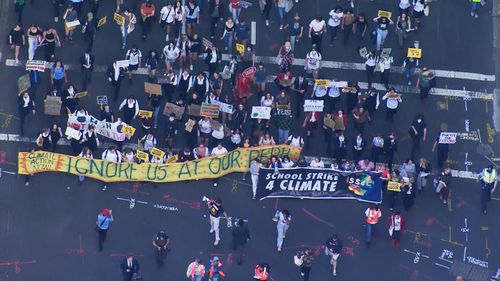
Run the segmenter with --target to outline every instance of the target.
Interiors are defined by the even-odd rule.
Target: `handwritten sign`
[[[326,117],[325,116],[323,122],[324,126],[325,126],[332,129],[333,131],[335,128],[335,121],[333,119]]]
[[[88,95],[88,91],[82,91],[84,92],[79,92],[75,94],[74,98],[80,98],[84,97]]]
[[[216,104],[219,105],[219,109],[221,112],[228,113],[232,113],[234,108],[235,107],[231,104],[221,102],[217,100],[212,101],[212,104]]]
[[[305,100],[304,103],[304,111],[307,112],[322,112],[324,107],[324,101],[322,100]]]
[[[147,162],[149,161],[149,157],[148,153],[145,152],[140,150],[137,150],[136,153],[136,157],[141,160]]]
[[[27,91],[31,86],[29,74],[28,73],[18,78],[18,94],[20,95]]]
[[[173,113],[174,114],[176,119],[179,120],[181,120],[183,116],[184,112],[184,107],[179,106],[172,103],[166,103],[163,113],[163,115],[168,116]]]
[[[113,16],[114,21],[119,25],[124,25],[125,23],[125,17],[121,15],[120,14],[115,12]]]
[[[116,61],[116,63],[117,67],[122,68],[127,68],[129,65],[129,60],[120,60]]]
[[[411,58],[415,58],[420,59],[422,56],[422,49],[416,48],[408,48],[407,57]]]
[[[200,115],[201,107],[201,106],[196,104],[192,104],[188,106],[188,114],[192,116],[202,116]]]
[[[153,116],[153,112],[152,111],[140,110],[139,109],[138,116],[140,117],[144,117],[151,118]]]
[[[98,23],[97,28],[99,28],[105,24],[106,24],[107,20],[107,17],[106,16],[102,17],[101,19],[99,19]]]
[[[122,126],[120,132],[125,134],[129,136],[133,136],[136,130],[134,127],[128,126]]]
[[[243,44],[236,43],[236,50],[241,54],[243,54],[245,49]]]
[[[401,184],[397,182],[389,181],[387,186],[387,190],[390,191],[397,192],[401,192]]]
[[[291,110],[289,105],[277,105],[276,108],[276,115],[279,116],[291,116],[292,114]]]
[[[386,58],[385,59],[389,58],[390,55],[392,51],[392,48],[383,48],[380,54],[381,59],[382,58]]]
[[[248,67],[250,68],[246,68],[242,73],[242,76],[246,78],[253,78],[254,75],[257,69],[255,68],[257,67]]]
[[[165,152],[155,147],[154,146],[150,152],[150,154],[160,159],[161,159],[165,156]]]
[[[330,80],[324,79],[316,79],[315,82],[315,86],[322,87],[328,87],[330,83]]]
[[[123,125],[123,123],[116,122],[112,123],[111,122],[99,121],[95,127],[95,132],[100,135],[114,140],[117,141],[124,141],[127,137],[127,135],[121,132],[121,129]]]
[[[439,143],[442,144],[454,144],[456,143],[456,139],[458,134],[457,133],[445,132],[441,132],[439,138]]]
[[[27,71],[32,70],[43,72],[45,71],[45,66],[46,62],[42,60],[28,60],[26,63],[26,69]]]
[[[100,105],[104,105],[108,104],[108,100],[107,96],[98,96],[96,97],[97,101],[97,104]]]
[[[202,41],[203,46],[208,49],[212,48],[213,47],[213,43],[207,39],[205,38],[203,38]]]
[[[270,119],[271,108],[270,107],[262,106],[254,106],[252,107],[251,118],[258,119]]]
[[[185,124],[185,130],[188,132],[192,132],[193,128],[196,123],[196,121],[192,119],[189,119]]]
[[[202,103],[200,111],[200,116],[204,117],[217,118],[218,118],[219,114],[219,106],[218,104]]]
[[[159,84],[152,83],[146,82],[144,82],[144,91],[149,94],[158,95],[162,95],[161,85]]]
[[[60,115],[61,107],[61,97],[57,96],[47,96],[45,100],[44,101],[44,113],[47,115],[54,116],[58,116]]]
[[[392,14],[391,12],[382,10],[379,10],[377,13],[377,15],[378,17],[382,17],[391,18]]]
[[[367,49],[368,48],[364,47],[360,49],[359,52],[360,56],[364,58],[365,58],[368,53]]]
[[[70,28],[75,27],[79,25],[80,25],[80,21],[78,19],[70,22],[67,22],[65,23],[67,28]]]

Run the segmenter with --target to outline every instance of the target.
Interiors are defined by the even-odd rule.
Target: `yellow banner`
[[[279,157],[287,155],[293,159],[297,159],[302,149],[285,145],[240,148],[223,155],[218,155],[187,162],[179,163],[157,164],[145,163],[141,164],[133,163],[117,163],[99,160],[76,157],[62,154],[40,151],[31,153],[25,152],[18,152],[18,174],[34,174],[44,172],[60,172],[81,175],[106,182],[140,181],[157,182],[174,182],[198,179],[218,178],[233,172],[244,172],[248,171],[252,159],[257,158],[266,163],[271,156],[275,155]]]

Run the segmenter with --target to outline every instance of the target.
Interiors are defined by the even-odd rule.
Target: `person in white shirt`
[[[85,147],[81,150],[83,151],[78,155],[78,157],[83,158],[89,159],[93,159],[92,151],[89,148]],[[79,175],[79,184],[82,184],[85,178],[85,176],[81,175]]]
[[[178,47],[172,42],[170,42],[164,47],[163,52],[163,53],[165,60],[165,62],[167,67],[167,71],[171,70],[173,67],[173,65],[176,61],[180,55],[180,51]]]
[[[129,65],[127,69],[128,71],[128,75],[129,83],[132,83],[132,75],[133,71],[135,73],[140,66],[141,64],[142,54],[140,50],[138,50],[137,46],[133,45],[131,49],[127,51],[125,58],[125,59],[129,61]]]
[[[324,162],[322,161],[320,156],[317,156],[311,161],[310,166],[312,168],[324,168]]]
[[[285,210],[280,211],[280,210],[276,211],[275,217],[273,220],[277,221],[277,233],[278,231],[277,240],[277,251],[281,253],[283,242],[286,236],[286,233],[289,228],[291,221],[291,215],[289,211],[285,209]]]
[[[318,15],[310,22],[309,27],[309,31],[308,35],[311,39],[311,43],[316,45],[317,51],[321,53],[321,48],[323,33],[326,32],[326,24],[324,20],[323,20],[321,16]]]
[[[406,12],[407,13],[408,13],[410,8],[411,8],[412,4],[411,6],[410,0],[400,0],[399,3],[398,7],[400,11],[400,13]]]
[[[217,146],[212,149],[211,155],[214,156],[220,155],[228,153],[228,151],[222,144],[222,142],[219,142]],[[213,181],[213,186],[216,187],[217,187],[218,183],[218,178],[215,178]]]
[[[378,63],[381,74],[381,79],[386,89],[389,89],[389,79],[391,64],[393,61],[393,57],[380,57]]]
[[[132,119],[135,119],[139,112],[139,105],[137,101],[133,96],[129,96],[128,98],[123,100],[119,107],[119,111],[123,111],[123,121],[130,126]]]
[[[171,31],[171,27],[174,26],[175,22],[175,16],[176,14],[171,2],[169,0],[166,5],[162,7],[161,11],[160,12],[160,17],[159,22],[161,27],[165,29],[166,33],[166,42],[170,41],[169,40],[169,36]]]
[[[288,137],[287,144],[293,147],[302,147],[304,146],[304,142],[303,138],[299,135],[295,134],[293,134]]]
[[[285,155],[283,158],[282,162],[281,163],[283,168],[292,168],[294,166],[294,162],[290,160],[289,156]]]
[[[134,163],[136,159],[135,158],[135,154],[133,150],[129,147],[127,147],[124,151],[122,158],[123,162],[125,162]]]
[[[393,121],[393,117],[397,111],[398,105],[402,102],[401,95],[397,93],[393,87],[391,87],[387,93],[383,96],[382,100],[387,100],[386,103],[386,108],[387,106],[386,113],[386,120],[391,122]]]
[[[306,56],[306,63],[304,69],[305,69],[307,73],[312,73],[314,79],[317,79],[318,73],[322,65],[322,57],[320,53],[316,51],[316,47],[317,46],[313,45],[312,49]]]
[[[342,8],[341,7],[337,5],[336,7],[329,12],[328,27],[330,35],[330,46],[333,46],[333,42],[336,38],[337,34],[337,31],[342,22],[343,16]]]
[[[122,155],[120,151],[116,150],[115,146],[113,145],[112,145],[102,153],[102,155],[101,159],[104,161],[113,162],[119,164],[117,163],[121,163],[122,159]],[[107,189],[107,185],[110,185],[105,182],[103,186],[102,191],[104,191]],[[116,167],[117,169],[119,168],[117,167]]]
[[[224,130],[224,126],[220,126],[217,128],[213,128],[212,135],[212,139],[214,143],[218,143],[223,141],[225,135]]]
[[[371,89],[373,78],[373,74],[375,70],[376,66],[376,58],[373,52],[368,52],[365,57],[366,58],[365,65],[367,77],[368,87],[368,89]]]
[[[198,121],[198,125],[201,139],[201,143],[202,143],[206,146],[208,146],[212,131],[210,120],[208,117],[204,117]]]
[[[157,140],[152,133],[153,132],[148,132],[146,135],[139,140],[139,144],[142,145],[144,150],[150,152],[157,144]]]
[[[250,165],[250,169],[252,185],[253,199],[255,199],[258,185],[258,179],[260,168],[263,166],[258,158],[254,158],[251,162]]]

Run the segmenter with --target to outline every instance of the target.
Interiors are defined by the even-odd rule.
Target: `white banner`
[[[251,118],[258,119],[270,119],[271,107],[261,106],[253,106],[252,109]]]
[[[232,113],[234,108],[232,104],[229,104],[225,103],[215,100],[211,101],[212,104],[218,104],[219,106],[219,110],[222,112],[228,113]]]
[[[118,141],[123,141],[125,140],[127,136],[125,133],[121,133],[121,129],[123,126],[127,126],[124,122],[120,123],[116,122],[112,123],[103,121],[100,121],[97,125],[95,129],[96,133],[105,137]]]
[[[458,134],[457,133],[445,132],[441,132],[439,138],[439,143],[442,144],[454,144],[456,143],[456,139]]]
[[[68,118],[67,125],[67,126],[77,130],[86,130],[90,124],[97,125],[97,123],[101,121],[90,115],[82,116],[78,117],[72,114],[70,114]]]
[[[42,60],[28,60],[26,63],[26,69],[27,71],[32,70],[41,71],[39,72],[44,72],[45,70],[45,66],[46,62]]]
[[[322,100],[305,100],[304,103],[304,111],[307,112],[322,112],[324,107],[324,101]]]

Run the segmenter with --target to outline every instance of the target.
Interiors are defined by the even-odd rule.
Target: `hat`
[[[109,215],[109,209],[103,209],[101,212],[102,215],[107,216]]]
[[[212,258],[212,261],[219,261],[219,260],[218,256],[216,256]]]

